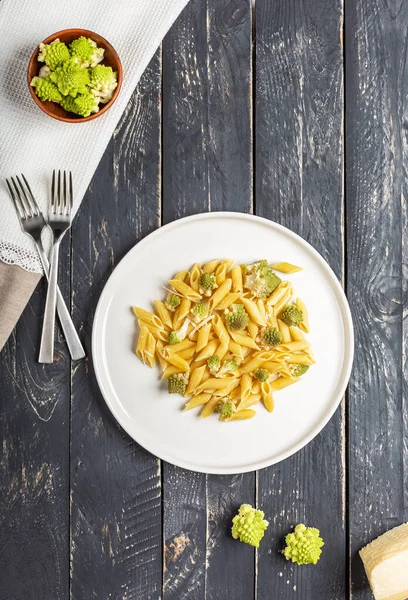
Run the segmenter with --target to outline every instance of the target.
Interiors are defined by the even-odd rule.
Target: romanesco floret
[[[79,94],[74,98],[71,96],[66,96],[62,97],[61,101],[61,105],[64,109],[68,111],[79,115],[83,117],[86,117],[93,113],[99,112],[98,100],[89,92],[85,94]]]
[[[53,82],[48,79],[43,79],[39,77],[33,77],[30,84],[35,90],[36,95],[43,101],[61,102],[62,96],[57,87]]]
[[[291,304],[285,308],[280,317],[280,318],[286,325],[291,326],[298,326],[303,320],[303,312],[293,304]]]
[[[281,332],[276,328],[272,326],[269,326],[262,329],[259,338],[257,340],[260,345],[267,348],[271,347],[276,346],[281,343],[283,337]]]
[[[289,369],[293,377],[300,377],[305,374],[308,370],[309,369],[309,365],[302,364],[296,363],[298,364],[291,364],[289,365]]]
[[[263,537],[265,531],[269,525],[268,521],[264,520],[264,512],[259,510],[254,509],[250,504],[242,504],[239,509],[238,513],[232,520],[232,537],[252,546],[259,548],[259,544]]]
[[[70,56],[67,46],[63,43],[57,38],[50,44],[45,44],[41,43],[39,47],[38,62],[44,62],[53,70],[62,65],[65,61],[69,60]]]
[[[43,65],[40,70],[38,74],[38,77],[42,79],[45,79],[50,75],[51,71],[50,67],[47,65]],[[35,78],[36,77],[32,78],[35,79]]]
[[[209,302],[202,302],[202,301],[196,303],[191,310],[192,319],[195,323],[199,323],[201,321],[209,315]]]
[[[232,415],[235,411],[235,406],[234,402],[230,399],[221,399],[216,406],[216,412],[218,412],[219,413],[221,417],[227,418],[232,416]]]
[[[102,95],[106,93],[114,90],[117,86],[117,75],[111,67],[103,65],[98,64],[90,70],[90,84],[89,84],[92,89],[96,90]]]
[[[298,564],[298,565],[307,564],[316,564],[318,561],[322,552],[321,548],[324,544],[318,529],[307,527],[303,524],[299,524],[295,528],[294,532],[287,535],[285,539],[286,546],[283,552],[286,559]]]
[[[269,265],[266,260],[262,260],[252,265],[247,265],[244,270],[245,272],[244,287],[250,290],[253,295],[257,297],[265,297],[272,293],[281,282],[281,280]]]
[[[205,272],[201,274],[199,288],[200,293],[207,296],[211,296],[214,289],[218,287],[216,281],[215,275]]]
[[[180,297],[176,294],[172,293],[169,293],[165,302],[165,306],[166,306],[168,310],[174,312],[179,305],[181,301]]]
[[[50,74],[50,78],[57,86],[62,95],[66,96],[68,95],[75,97],[79,94],[89,94],[87,86],[89,83],[89,71],[80,67],[71,60],[69,60]]]
[[[76,63],[82,67],[94,67],[103,60],[104,52],[104,48],[98,48],[96,43],[92,40],[83,36],[73,40],[69,47],[72,58]]]
[[[231,373],[237,370],[238,364],[235,359],[226,359],[223,364],[215,376],[220,377],[228,373]]]
[[[225,322],[228,330],[236,331],[245,329],[249,323],[249,316],[245,309],[243,304],[232,304],[229,309],[226,309],[225,314]]]
[[[269,377],[269,373],[266,369],[260,368],[258,368],[254,373],[254,377],[260,382],[262,383],[267,381]]]
[[[220,357],[217,355],[213,355],[207,359],[207,363],[210,373],[217,373],[220,368],[221,360],[220,362]]]
[[[187,334],[189,323],[190,325],[190,320],[186,319],[180,329],[176,331],[171,332],[169,336],[169,344],[171,345],[179,343],[184,340]]]
[[[185,374],[180,373],[172,375],[168,378],[168,394],[184,394],[186,390],[188,381],[188,377]]]

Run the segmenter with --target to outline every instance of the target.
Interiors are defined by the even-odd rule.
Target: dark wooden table
[[[45,286],[40,285],[0,358],[1,427],[2,449],[0,468],[0,600],[277,600],[371,599],[357,552],[368,540],[407,519],[407,439],[405,366],[407,329],[402,317],[406,298],[407,226],[408,91],[407,60],[408,3],[401,0],[347,0],[343,9],[341,0],[257,0],[253,11],[249,0],[191,0],[150,63],[103,157],[62,252],[61,286],[88,352],[88,360],[72,364],[62,339],[58,341],[55,364],[41,367],[37,362]],[[355,323],[357,355],[347,397],[320,435],[297,455],[271,468],[239,476],[210,476],[189,472],[160,461],[139,447],[118,426],[104,404],[93,374],[90,343],[94,308],[105,283],[117,263],[136,242],[161,225],[183,216],[211,210],[249,211],[286,225],[303,236],[324,256],[346,288]],[[327,544],[317,567],[293,567],[278,554],[285,533],[298,521],[319,527]],[[259,552],[230,539],[230,519],[242,501],[257,504],[271,521]]]

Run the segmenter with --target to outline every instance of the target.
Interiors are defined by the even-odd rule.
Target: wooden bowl
[[[44,64],[39,62],[37,58],[39,51],[37,47],[33,53],[29,62],[27,72],[27,78],[29,90],[33,99],[40,109],[48,115],[60,121],[71,123],[80,123],[92,120],[100,116],[107,111],[117,98],[122,84],[123,76],[122,66],[119,57],[117,53],[110,43],[101,36],[91,31],[83,29],[67,29],[55,33],[46,38],[42,43],[49,44],[58,38],[62,42],[69,44],[75,39],[81,36],[87,37],[91,39],[100,47],[104,48],[104,59],[101,64],[112,67],[117,74],[118,84],[110,101],[101,107],[98,113],[94,113],[87,117],[80,117],[63,109],[59,104],[49,101],[43,101],[38,98],[30,84],[33,77],[37,75],[40,69]]]

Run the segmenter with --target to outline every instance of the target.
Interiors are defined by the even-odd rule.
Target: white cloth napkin
[[[42,0],[38,2],[31,0],[1,0],[0,5],[0,261],[18,265],[28,271],[42,273],[41,265],[31,240],[21,230],[4,182],[4,178],[23,171],[45,213],[52,169],[70,169],[74,175],[74,209],[77,210],[93,174],[138,81],[164,36],[188,0],[69,0],[62,2],[55,0]],[[122,62],[124,76],[122,89],[116,102],[104,115],[88,123],[71,124],[59,122],[44,114],[35,104],[29,94],[26,78],[28,61],[35,47],[51,33],[71,27],[84,28],[99,33],[109,41],[117,51]],[[45,245],[49,245],[49,238],[44,240]]]

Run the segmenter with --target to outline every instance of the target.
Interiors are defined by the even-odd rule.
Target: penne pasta
[[[196,356],[196,360],[198,361],[209,358],[209,357],[214,355],[215,351],[219,344],[219,340],[211,340],[203,350]]]
[[[215,310],[220,303],[223,298],[228,294],[231,288],[232,284],[231,279],[227,279],[216,289],[214,293],[210,299],[210,308],[212,311]]]
[[[249,373],[253,372],[262,366],[264,369],[264,363],[271,360],[274,356],[274,352],[268,351],[262,351],[254,355],[250,355],[249,359],[245,360],[243,364],[240,367],[241,373]]]
[[[268,412],[272,412],[274,408],[274,400],[272,392],[272,388],[270,383],[266,381],[261,384],[261,394],[263,403]]]
[[[255,405],[260,402],[261,398],[261,393],[256,393],[258,394],[250,394],[245,400],[241,400],[237,407],[238,411],[249,408],[250,407]]]
[[[162,377],[162,379],[167,379],[171,376],[177,374],[185,372],[181,369],[180,368],[173,365],[168,365],[164,371]]]
[[[257,350],[259,350],[259,347],[249,335],[235,332],[230,332],[230,335],[234,341],[240,345],[245,347],[250,348]]]
[[[226,309],[234,303],[240,298],[240,294],[239,293],[229,292],[224,297],[219,303],[217,306],[217,310],[224,310]]]
[[[175,275],[173,279],[181,281],[184,281],[188,273],[188,270],[182,270]]]
[[[286,307],[290,302],[292,297],[292,291],[288,289],[274,306],[274,310],[276,315],[279,315]]]
[[[302,311],[303,315],[303,319],[299,326],[304,332],[309,333],[310,331],[308,313],[307,308],[304,302],[299,298],[297,298],[296,301],[296,305],[298,309]]]
[[[228,348],[229,350],[233,355],[242,359],[245,357],[245,349],[233,340],[231,338],[228,344]]]
[[[245,410],[241,410],[234,413],[229,417],[221,417],[220,420],[225,421],[234,421],[245,420],[253,418],[256,414],[257,413],[253,410],[249,409],[243,409]]]
[[[171,329],[172,327],[172,318],[169,311],[163,302],[159,301],[160,300],[155,300],[154,303],[155,308],[158,315],[164,325],[165,326]]]
[[[137,318],[145,323],[153,326],[157,329],[164,329],[163,323],[159,317],[155,315],[150,312],[138,307],[134,306],[133,309],[134,313]]]
[[[273,269],[286,274],[292,274],[303,270],[302,268],[287,262],[279,262],[281,263],[276,263],[271,265]]]
[[[149,332],[144,350],[144,358],[145,356],[144,362],[152,369],[155,365],[156,340],[150,331]]]
[[[256,340],[256,338],[258,334],[259,329],[257,324],[252,321],[248,324],[247,329],[249,334],[253,340]]]
[[[216,282],[218,286],[222,286],[221,285],[226,279],[227,273],[232,265],[233,264],[233,260],[223,260],[217,267],[215,271]]]
[[[295,383],[300,380],[298,378],[288,377],[280,377],[274,381],[270,384],[271,389],[277,391],[277,390],[281,390]]]
[[[267,304],[274,307],[287,292],[289,288],[290,284],[286,281],[282,281],[275,289],[270,295],[267,299]]]
[[[207,402],[201,412],[200,415],[201,418],[206,418],[210,416],[215,410],[217,405],[220,401],[220,398],[216,396],[212,396]]]
[[[261,326],[266,326],[266,320],[259,310],[257,304],[248,298],[242,297],[240,301],[244,306],[249,315],[253,321],[257,324]]]
[[[198,331],[196,348],[196,352],[198,353],[206,347],[208,343],[210,332],[212,326],[210,322],[201,327]]]
[[[310,346],[309,342],[305,341],[291,341],[286,343],[287,342],[280,344],[282,345],[279,346],[285,350],[289,350],[293,352],[298,351],[307,350]]]
[[[217,390],[224,389],[232,384],[231,378],[209,378],[208,380],[201,383],[196,389],[197,391],[212,390]],[[239,382],[237,379],[235,381]]]
[[[228,345],[226,345],[222,342],[220,342],[220,343],[217,348],[216,347],[215,353],[220,359],[222,361],[226,355],[229,349]]]
[[[156,339],[159,339],[164,342],[167,342],[169,334],[168,331],[163,328],[161,329],[157,328],[151,323],[139,320],[138,322],[140,328],[145,327],[151,332]]]
[[[243,373],[241,377],[241,397],[243,400],[247,398],[251,393],[252,383],[252,379],[248,373]]]
[[[282,335],[282,342],[280,343],[287,343],[291,341],[291,334],[288,326],[284,322],[277,318],[278,328]]]
[[[289,327],[290,335],[292,341],[305,341],[305,337],[303,332],[299,329],[295,327]]]
[[[197,262],[191,269],[189,273],[189,283],[191,288],[197,292],[198,292],[201,273],[201,269],[199,264]]]
[[[218,314],[214,316],[214,318],[212,322],[215,333],[218,337],[221,343],[228,346],[230,338],[230,337],[225,326],[221,318]]]
[[[206,370],[206,365],[203,365],[192,370],[190,374],[189,381],[186,390],[185,395],[188,396],[193,394],[200,384],[203,378],[204,374]]]
[[[189,314],[191,307],[191,302],[189,299],[183,298],[181,301],[179,306],[175,314],[173,321],[173,330],[176,330],[180,328]]]
[[[166,345],[164,349],[165,355],[166,357],[168,353],[176,353],[176,354],[184,350],[195,347],[195,343],[188,339],[186,339],[181,342],[177,344],[170,345]]]
[[[235,265],[231,270],[232,288],[233,292],[243,293],[243,286],[242,271],[240,265]]]
[[[213,273],[220,262],[220,259],[216,259],[204,264],[203,268],[203,272],[209,273],[211,274]]]
[[[157,340],[156,345],[156,356],[161,367],[163,372],[164,372],[168,363],[167,362],[164,358],[163,356],[164,348],[163,342],[161,340]]]
[[[169,355],[164,358],[168,361],[167,362],[174,366],[179,368],[181,372],[185,372],[189,370],[189,365],[187,361],[178,355],[176,354],[169,353]]]
[[[202,393],[192,397],[186,404],[184,408],[187,411],[202,405],[206,404],[211,397],[211,394],[207,393]]]
[[[149,333],[149,329],[145,326],[141,326],[136,347],[136,354],[140,360],[144,361],[144,352],[146,345]]]
[[[169,284],[178,292],[187,299],[193,301],[197,301],[201,300],[201,295],[183,281],[177,279],[169,280]]]

